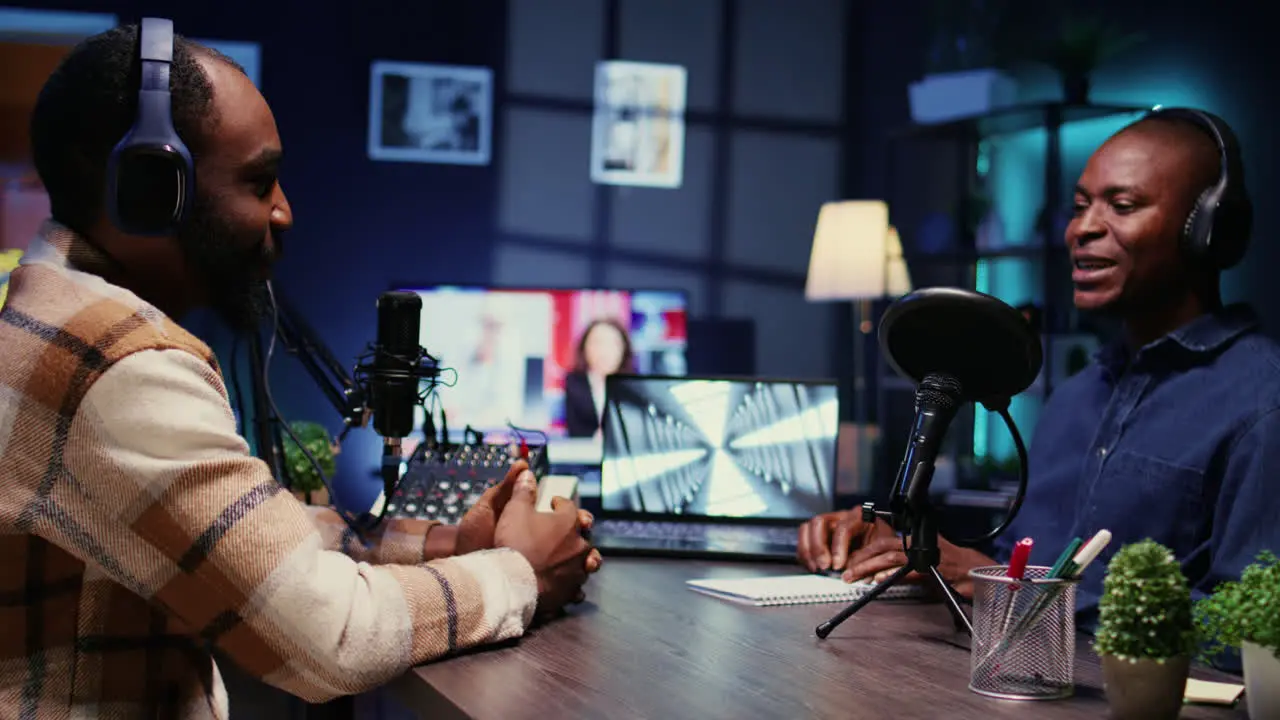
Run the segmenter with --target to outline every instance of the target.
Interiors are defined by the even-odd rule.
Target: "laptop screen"
[[[834,382],[617,375],[607,378],[602,430],[601,509],[606,513],[801,520],[832,509],[839,413],[837,388]]]

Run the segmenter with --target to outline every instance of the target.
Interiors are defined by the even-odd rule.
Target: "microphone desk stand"
[[[961,606],[964,601],[954,588],[943,578],[937,569],[941,556],[938,540],[938,529],[935,511],[931,504],[925,503],[923,507],[908,508],[896,513],[876,510],[873,501],[862,505],[862,520],[869,524],[883,518],[896,530],[909,530],[910,542],[904,551],[908,562],[886,580],[878,583],[869,591],[829,620],[818,626],[815,631],[818,637],[824,639],[838,626],[903,579],[908,573],[915,571],[933,582],[943,594],[945,602],[953,618],[956,629],[972,635],[972,623]]]

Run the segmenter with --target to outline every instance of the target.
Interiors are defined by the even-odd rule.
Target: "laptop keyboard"
[[[702,540],[722,542],[762,542],[772,544],[795,546],[799,527],[756,526],[730,525],[726,524],[608,520],[596,522],[595,531],[609,536],[666,540]]]

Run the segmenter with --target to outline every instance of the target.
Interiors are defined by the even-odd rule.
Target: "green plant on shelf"
[[[1196,623],[1205,642],[1202,655],[1207,659],[1217,656],[1229,648],[1237,650],[1247,641],[1267,649],[1280,658],[1280,562],[1272,551],[1263,551],[1252,564],[1245,568],[1239,580],[1224,582],[1217,587],[1212,594],[1198,602],[1195,607]]]
[[[1091,75],[1096,68],[1139,45],[1144,39],[1143,34],[1126,32],[1113,22],[1108,22],[1099,17],[1064,17],[1059,26],[1056,41],[1043,46],[1039,59],[1056,70],[1065,77]]]
[[[1030,63],[1046,66],[1058,73],[1063,89],[1065,102],[1072,104],[1087,104],[1089,97],[1091,79],[1097,68],[1133,49],[1146,39],[1141,33],[1127,31],[1120,25],[1100,15],[1082,14],[1076,9],[1067,5],[1056,8],[1049,7],[1049,15],[1045,17],[1046,5],[1029,5],[1019,9],[1024,15],[1013,22],[1021,31],[1007,35],[1006,65]],[[1049,32],[1045,34],[1026,30],[1037,25],[1042,26],[1047,19]]]
[[[290,490],[304,493],[306,501],[310,503],[312,493],[324,489],[324,483],[315,466],[317,464],[325,476],[332,477],[336,467],[332,437],[328,431],[318,423],[303,421],[295,421],[288,426],[315,461],[314,465],[289,434],[285,433],[284,444],[286,471],[290,480]]]
[[[1159,662],[1191,654],[1197,646],[1190,589],[1178,561],[1169,549],[1149,539],[1122,547],[1109,563],[1099,606],[1099,624],[1094,643],[1096,653],[1132,662],[1147,659]]]

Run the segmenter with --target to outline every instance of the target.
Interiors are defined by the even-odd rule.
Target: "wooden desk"
[[[589,602],[575,609],[572,616],[536,631],[511,647],[483,651],[415,669],[398,680],[391,689],[401,702],[425,718],[533,718],[538,719],[623,718],[943,718],[1099,718],[1107,714],[1097,659],[1083,641],[1076,664],[1077,696],[1065,701],[1012,702],[989,699],[968,690],[968,637],[953,633],[950,617],[943,605],[881,600],[861,611],[824,640],[815,638],[814,627],[842,606],[829,604],[758,609],[687,591],[685,579],[794,573],[790,566],[611,558],[588,586]],[[1245,718],[1243,710],[1187,706],[1182,719]],[[1229,679],[1208,671],[1192,671],[1204,679]]]

